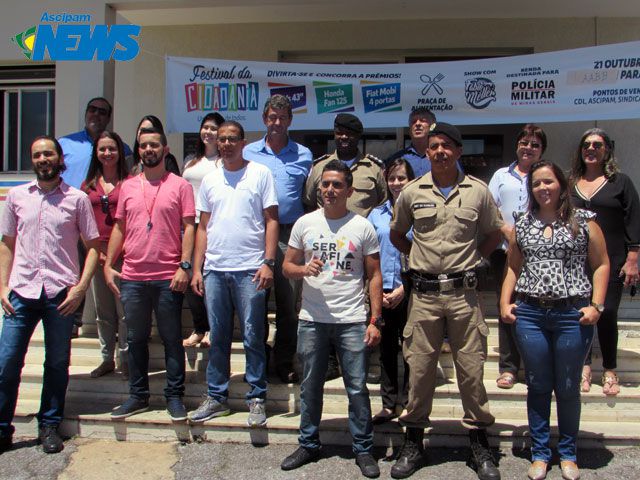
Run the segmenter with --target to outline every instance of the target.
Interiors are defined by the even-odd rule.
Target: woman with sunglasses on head
[[[502,215],[504,222],[502,232],[506,240],[513,229],[514,215],[527,210],[529,201],[527,190],[527,176],[532,165],[541,159],[547,147],[547,140],[545,132],[538,125],[528,124],[521,129],[516,138],[516,160],[509,166],[498,169],[491,178],[488,187]],[[516,382],[521,362],[521,357],[517,347],[513,325],[500,321],[498,326],[499,346],[499,375],[496,381],[498,387],[504,389],[511,389]],[[493,275],[496,281],[496,291],[499,302],[501,285],[504,277],[506,260],[507,241],[505,240],[491,255],[490,259]]]
[[[381,376],[380,385],[383,408],[372,418],[373,424],[382,424],[398,416],[398,411],[406,407],[408,391],[409,367],[404,361],[404,378],[399,380],[398,361],[399,346],[403,339],[403,330],[407,321],[408,295],[405,294],[401,276],[403,256],[390,241],[390,224],[394,205],[402,190],[414,177],[413,169],[406,159],[402,157],[394,160],[386,166],[385,175],[389,200],[371,211],[368,218],[375,228],[380,246],[380,260],[383,279],[383,302],[382,315],[384,322],[380,347]]]
[[[557,447],[563,479],[576,480],[580,475],[576,462],[576,443],[580,419],[580,377],[583,364],[593,339],[594,327],[600,317],[602,304],[605,298],[609,273],[609,265],[603,233],[594,219],[595,214],[581,209],[574,210],[570,200],[570,189],[562,170],[552,162],[540,161],[531,166],[527,180],[529,210],[518,217],[509,239],[508,264],[500,299],[500,310],[502,321],[515,324],[515,337],[524,362],[527,387],[527,409],[531,442],[532,463],[528,471],[528,477],[533,480],[544,480],[552,455],[549,445],[552,392],[556,397],[559,438]],[[517,299],[513,304],[514,291]]]
[[[164,133],[163,125],[159,118],[153,115],[145,115],[140,121],[136,130],[136,136],[134,144],[132,156],[127,159],[130,169],[131,175],[139,174],[143,168],[139,152],[139,143],[138,139],[140,134],[140,130],[144,128],[154,128]],[[178,176],[180,176],[180,169],[174,154],[168,153],[165,157],[165,169],[169,172],[173,173]]]
[[[603,364],[602,384],[604,395],[615,396],[620,392],[619,380],[616,373],[618,332],[617,323],[617,313],[624,287],[636,285],[639,279],[638,268],[638,249],[640,245],[640,203],[636,189],[628,176],[620,172],[614,154],[614,145],[608,134],[603,129],[593,128],[586,131],[581,138],[573,161],[570,179],[572,183],[572,199],[576,207],[587,209],[596,213],[596,220],[604,233],[611,267],[607,295],[604,302],[604,308],[597,329]],[[581,387],[583,392],[590,391],[592,376],[590,351],[583,369]]]
[[[224,121],[223,116],[216,112],[205,115],[201,121],[195,154],[189,155],[184,159],[184,165],[183,176],[192,186],[196,200],[203,177],[220,166],[220,160],[216,142],[218,128]],[[189,285],[185,295],[191,311],[194,325],[194,330],[189,337],[183,340],[183,346],[192,347],[199,344],[203,348],[209,348],[210,344],[209,337],[209,325],[203,297],[195,294]],[[196,210],[196,231],[199,221],[199,212]]]
[[[114,217],[118,201],[121,184],[129,176],[125,159],[124,145],[119,135],[109,131],[104,131],[98,137],[94,145],[87,176],[81,187],[88,195],[92,205],[100,236],[100,265],[104,265],[109,238],[115,222]],[[102,376],[115,370],[116,364],[125,377],[128,373],[127,364],[127,335],[123,308],[119,298],[106,285],[102,268],[98,268],[92,280],[91,287],[95,299],[98,335],[101,346],[102,363],[89,374],[95,378]],[[118,347],[118,354],[114,359],[116,343]]]

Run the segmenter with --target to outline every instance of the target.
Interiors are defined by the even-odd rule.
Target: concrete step
[[[121,421],[112,421],[109,416],[111,405],[68,402],[64,421],[62,425],[62,433],[70,436],[77,435],[85,437],[133,441],[177,441],[206,440],[214,442],[250,442],[257,445],[273,443],[297,445],[299,415],[288,413],[268,413],[268,423],[266,428],[252,429],[246,426],[247,413],[243,410],[199,425],[191,425],[181,422],[172,422],[164,409],[160,408],[130,417]],[[578,446],[582,448],[610,448],[637,445],[638,434],[637,425],[584,420],[578,436]],[[426,440],[429,446],[459,447],[468,445],[467,432],[457,420],[434,415]],[[528,428],[525,420],[501,418],[489,429],[490,443],[503,448],[523,448],[528,442]],[[351,441],[346,414],[332,414],[324,413],[321,422],[321,440],[323,444],[350,445]],[[25,402],[21,400],[16,411],[15,423],[17,436],[32,436],[36,428],[35,414],[38,408],[37,401]],[[399,424],[394,421],[375,427],[374,441],[377,446],[396,447],[402,445],[403,433]],[[557,438],[557,430],[554,426],[552,430],[553,444]]]
[[[602,394],[601,387],[594,385],[591,392],[582,394],[582,417],[586,420],[620,422],[640,422],[640,384],[627,383],[622,385],[621,392],[617,397],[607,397]],[[74,402],[107,403],[113,407],[128,398],[128,384],[118,372],[95,379],[89,376],[92,367],[72,366],[66,400]],[[518,383],[510,390],[499,389],[493,379],[485,377],[485,385],[490,401],[491,408],[495,415],[526,420],[526,385]],[[440,379],[434,395],[434,415],[452,418],[461,418],[463,414],[457,383],[444,379]],[[269,383],[267,407],[272,412],[299,412],[299,386],[276,382]],[[324,412],[334,414],[346,411],[347,395],[341,378],[326,382],[324,392]],[[184,402],[192,410],[198,406],[207,390],[205,376],[203,372],[187,372]],[[41,368],[27,365],[23,371],[20,392],[20,400],[38,400],[41,389]],[[234,372],[231,377],[229,392],[229,403],[233,409],[244,410],[247,388],[241,372]],[[151,404],[158,406],[164,405],[163,390],[166,378],[164,372],[155,372],[150,375]],[[380,386],[370,383],[369,388],[372,408],[375,412],[381,407]]]

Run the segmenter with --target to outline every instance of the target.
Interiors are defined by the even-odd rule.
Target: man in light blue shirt
[[[292,108],[289,100],[286,96],[275,94],[268,99],[263,110],[263,121],[267,129],[266,135],[262,139],[245,146],[243,153],[244,159],[266,165],[274,176],[278,198],[280,226],[278,248],[276,254],[274,282],[276,306],[276,334],[274,351],[277,374],[284,383],[298,382],[298,378],[293,368],[293,359],[296,351],[297,335],[297,316],[296,305],[300,289],[300,281],[290,281],[282,275],[282,264],[289,240],[292,226],[304,213],[302,198],[303,189],[312,164],[312,155],[309,149],[291,140],[288,135],[288,129],[292,122]]]
[[[65,136],[58,139],[64,153],[64,162],[66,166],[66,170],[62,175],[63,179],[67,184],[79,189],[87,174],[90,162],[95,139],[105,130],[111,119],[112,111],[112,106],[104,97],[97,97],[91,99],[87,104],[85,112],[85,129]],[[125,156],[131,155],[131,151],[128,145],[125,144]]]

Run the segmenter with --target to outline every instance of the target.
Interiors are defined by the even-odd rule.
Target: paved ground
[[[259,447],[243,444],[230,444],[196,443],[183,445],[175,443],[144,443],[81,439],[73,439],[65,442],[65,451],[56,455],[45,455],[33,440],[17,440],[13,450],[0,455],[0,479],[23,480],[31,479],[46,480],[140,479],[145,480],[204,480],[231,479],[235,480],[278,479],[362,479],[349,448],[337,447],[326,447],[322,460],[293,472],[282,472],[279,467],[281,460],[296,448],[290,445],[273,445]],[[612,450],[583,450],[579,454],[583,480],[608,479],[620,479],[633,480],[640,477],[640,447]],[[467,449],[430,449],[428,465],[411,478],[420,479],[472,480],[478,477],[465,465]],[[525,478],[528,465],[528,452],[500,451],[500,467],[503,480]],[[388,478],[392,463],[384,460],[386,452],[378,449],[376,456],[380,458],[381,478]],[[559,480],[561,477],[557,461],[547,478],[551,480]]]

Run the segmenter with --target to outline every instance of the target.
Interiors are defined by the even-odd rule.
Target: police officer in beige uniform
[[[347,204],[348,209],[366,218],[373,209],[387,200],[387,190],[384,175],[384,163],[379,159],[369,154],[363,155],[357,147],[363,132],[363,126],[360,120],[354,115],[346,113],[341,113],[336,116],[334,123],[334,136],[337,150],[332,154],[325,155],[315,160],[306,183],[303,201],[311,210],[322,207],[322,200],[320,196],[319,186],[324,165],[337,158],[349,165],[353,175],[353,185],[354,191]]]
[[[331,160],[338,159],[344,162],[351,170],[353,177],[353,194],[347,200],[347,209],[366,218],[373,209],[387,200],[387,189],[384,177],[384,162],[371,154],[363,155],[357,147],[364,129],[360,120],[354,115],[346,113],[339,113],[334,120],[334,138],[337,150],[332,154],[325,155],[315,160],[305,186],[303,201],[309,211],[322,208],[323,204],[319,189],[323,169]],[[340,376],[337,357],[334,349],[331,350],[326,380],[330,380]]]
[[[500,240],[500,228],[503,223],[498,209],[486,185],[477,179],[458,171],[456,164],[462,153],[462,138],[457,128],[444,122],[432,125],[429,135],[428,153],[432,166],[431,172],[407,185],[396,202],[390,237],[393,244],[402,252],[408,254],[412,289],[409,306],[410,313],[404,332],[405,339],[403,352],[410,369],[409,403],[399,420],[406,428],[405,441],[397,461],[390,472],[393,478],[407,478],[424,463],[423,432],[429,423],[436,380],[436,369],[445,327],[449,337],[464,411],[463,426],[469,429],[471,444],[470,466],[475,469],[481,480],[499,480],[500,475],[488,445],[485,428],[494,423],[495,419],[489,411],[487,395],[483,383],[483,369],[487,351],[488,328],[484,321],[475,287],[477,283],[475,269],[484,257],[492,252]],[[413,245],[405,236],[413,226]]]

